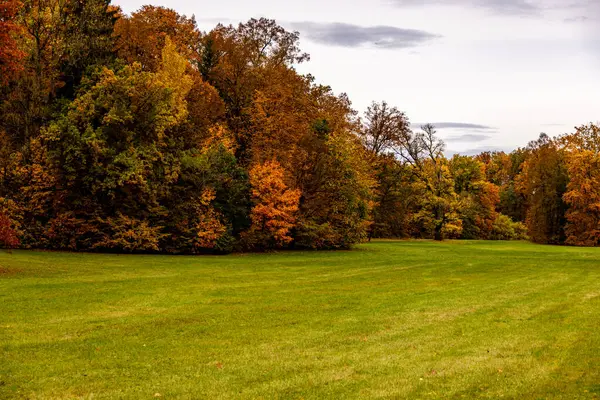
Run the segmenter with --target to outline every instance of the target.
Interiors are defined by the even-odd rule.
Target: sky
[[[129,13],[146,4],[166,6],[188,16],[194,15],[201,30],[208,31],[218,23],[236,25],[251,18],[272,18],[287,29],[300,31],[301,49],[311,54],[311,61],[297,67],[299,72],[312,74],[319,83],[330,85],[335,93],[348,93],[356,110],[362,113],[372,101],[385,101],[405,112],[416,129],[425,122],[435,124],[450,153],[472,154],[488,150],[509,150],[524,146],[544,132],[552,136],[572,132],[574,127],[600,120],[600,0],[304,0],[293,2],[278,0],[223,0],[208,2],[189,0],[112,0]]]

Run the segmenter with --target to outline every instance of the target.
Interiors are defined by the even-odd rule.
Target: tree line
[[[545,137],[509,154],[498,152],[448,158],[433,125],[413,132],[406,114],[384,102],[374,103],[360,116],[345,94],[337,95],[327,86],[317,84],[312,76],[298,74],[296,66],[310,59],[299,47],[299,32],[288,32],[271,19],[252,19],[237,26],[218,25],[209,32],[201,32],[193,19],[165,7],[145,6],[128,16],[107,0],[0,0],[0,244],[9,247],[96,251],[194,253],[221,253],[288,248],[323,249],[345,248],[371,238],[391,237],[489,239],[508,240],[530,238],[537,242],[597,246],[600,239],[600,139],[597,125],[580,126],[574,133],[557,138]]]

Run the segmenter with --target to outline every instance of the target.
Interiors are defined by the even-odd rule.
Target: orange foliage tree
[[[255,130],[251,120],[257,108],[254,103],[264,103],[263,100],[277,100],[284,108],[294,103],[284,96],[298,86],[294,80],[302,80],[295,71],[290,70],[290,66],[308,60],[308,55],[301,52],[298,46],[299,36],[298,32],[288,32],[273,20],[262,18],[253,19],[236,27],[219,25],[202,39],[202,45],[200,51],[200,60],[197,65],[203,79],[215,87],[224,101],[228,125],[237,140],[236,156],[244,163],[251,164],[250,150]],[[267,135],[272,130],[266,125],[263,130]]]
[[[268,248],[281,247],[290,243],[292,239],[290,232],[296,223],[296,216],[299,207],[300,191],[288,188],[284,181],[284,171],[278,162],[269,161],[263,164],[257,164],[250,171],[250,183],[252,187],[251,193],[254,206],[251,211],[251,218],[252,224],[250,228],[245,234],[245,240],[250,248]]]
[[[115,25],[116,49],[119,56],[129,63],[139,62],[145,71],[156,72],[161,66],[161,53],[166,41],[167,35],[175,43],[177,52],[190,61],[197,59],[195,50],[201,35],[197,29],[195,19],[181,15],[169,8],[145,5],[131,15],[121,17]]]
[[[566,227],[567,243],[572,245],[593,246],[600,246],[600,127],[592,124],[577,128],[576,133],[566,138],[567,148],[566,162],[569,176],[569,182],[567,186],[567,191],[564,195],[564,200],[569,206],[566,216],[568,222]]]
[[[568,178],[565,162],[565,151],[558,141],[550,138],[543,133],[537,141],[531,142],[527,149],[529,153],[526,160],[523,164],[523,171],[518,178],[518,188],[525,197],[527,202],[527,212],[526,223],[530,237],[534,242],[559,244],[564,242],[565,214],[567,207],[562,198],[566,190]]]

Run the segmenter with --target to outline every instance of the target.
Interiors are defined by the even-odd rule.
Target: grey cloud
[[[482,146],[480,147],[473,148],[460,152],[460,153],[464,155],[475,155],[479,154],[483,152],[499,152],[503,151],[506,152],[510,152],[515,149],[505,147],[489,146]]]
[[[447,150],[445,153],[448,158],[456,154],[471,156],[480,154],[484,152],[500,152],[502,151],[508,153],[515,149],[513,148],[504,147],[490,146],[482,146],[480,147],[472,148],[462,151]]]
[[[538,3],[528,0],[391,0],[393,4],[401,7],[405,7],[429,5],[441,5],[462,6],[486,9],[487,10],[496,13],[510,15],[533,15],[541,13],[542,8]]]
[[[307,38],[315,42],[333,46],[350,47],[373,46],[388,49],[398,49],[415,47],[442,36],[425,31],[413,29],[406,29],[389,26],[376,26],[366,27],[343,23],[326,23],[304,22],[291,23],[291,26],[307,36]]]
[[[475,130],[492,131],[496,129],[489,126],[477,124],[470,123],[452,122],[436,122],[431,124],[437,129],[456,129]],[[412,126],[418,128],[426,124],[422,123],[413,123]]]
[[[488,135],[478,134],[466,134],[462,135],[449,137],[444,139],[445,142],[479,142],[487,140],[491,138],[492,137]]]
[[[571,23],[586,22],[590,20],[590,18],[586,16],[576,16],[578,17],[573,17],[564,19],[564,22]]]
[[[406,7],[436,5],[445,5],[484,9],[495,14],[519,16],[540,16],[546,11],[561,10],[565,11],[580,10],[592,7],[598,0],[573,0],[569,1],[565,0],[386,0],[397,6]]]

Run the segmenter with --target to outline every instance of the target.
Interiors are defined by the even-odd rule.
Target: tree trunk
[[[443,225],[441,224],[436,224],[434,232],[434,240],[437,241],[442,241],[443,239],[442,231]]]

